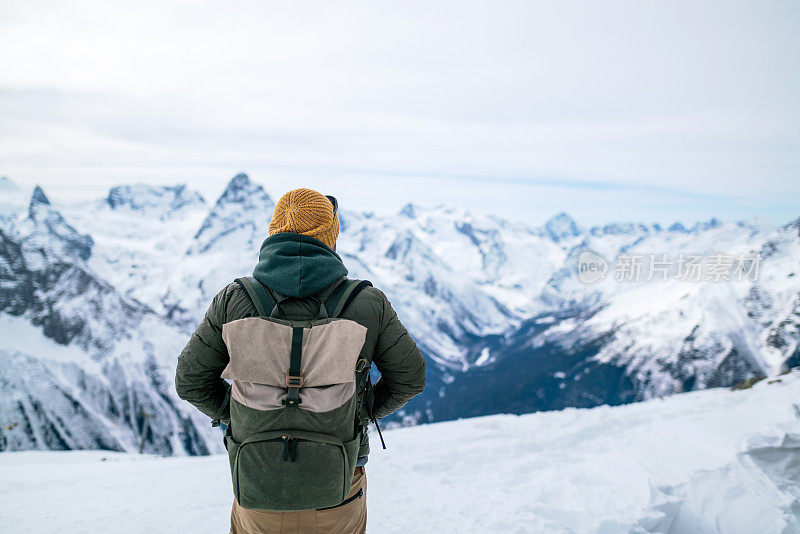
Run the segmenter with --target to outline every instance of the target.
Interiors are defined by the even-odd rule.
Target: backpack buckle
[[[362,372],[366,367],[367,369],[368,361],[363,358],[362,358],[357,361],[356,368],[355,367],[356,372]]]
[[[286,383],[287,387],[292,388],[299,388],[303,386],[304,382],[304,378],[302,374],[297,376],[291,375],[287,369],[286,374]]]

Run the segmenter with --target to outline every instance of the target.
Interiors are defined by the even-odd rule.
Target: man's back
[[[326,223],[325,213],[311,213],[312,233],[320,227],[322,232],[318,237],[333,238],[333,247],[307,234],[286,230],[298,222],[279,217],[280,204],[292,192],[282,197],[270,226],[271,237],[264,242],[254,276],[276,303],[287,297],[296,297],[283,302],[279,308],[284,320],[306,320],[315,315],[320,303],[307,297],[315,295],[323,299],[328,297],[347,272],[334,249],[339,224],[334,208]],[[372,413],[376,419],[393,413],[425,387],[425,362],[414,342],[398,319],[387,298],[378,288],[366,287],[351,300],[341,314],[341,319],[358,324],[367,329],[358,359],[378,368],[382,376],[374,387]],[[180,356],[176,376],[178,394],[215,420],[230,422],[231,388],[220,376],[230,361],[230,351],[223,338],[224,324],[260,315],[256,304],[242,285],[232,282],[215,297],[206,315]],[[245,510],[235,500],[231,526],[234,532],[266,531],[246,526],[256,520],[266,525],[280,516],[280,524],[309,521],[312,513],[317,522],[339,525],[333,530],[359,532],[362,528],[340,530],[342,526],[353,524],[353,517],[366,517],[364,498],[367,487],[363,468],[369,449],[367,434],[363,431],[358,452],[359,466],[349,496],[339,506],[326,510],[311,510],[289,514],[265,510]],[[370,418],[361,404],[354,428],[366,427]],[[357,383],[359,399],[365,398],[366,374]],[[243,438],[234,424],[231,429],[232,442],[240,442]],[[284,205],[284,213],[295,211],[290,198]],[[303,193],[316,201],[317,197],[311,193]],[[278,226],[281,231],[273,232],[273,226]],[[356,505],[360,499],[363,511]],[[330,231],[335,222],[335,232]]]

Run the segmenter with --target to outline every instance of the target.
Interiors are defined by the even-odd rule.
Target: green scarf
[[[285,296],[303,297],[319,293],[348,272],[338,254],[319,240],[302,234],[283,232],[268,237],[261,245],[258,263],[253,272],[254,277],[269,288]]]

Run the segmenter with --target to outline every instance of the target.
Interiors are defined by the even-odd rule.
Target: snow
[[[197,193],[187,191],[183,186],[154,188],[146,186],[119,186],[111,189],[107,199],[69,204],[60,208],[68,220],[80,231],[89,234],[94,238],[95,246],[89,264],[91,269],[127,296],[135,298],[157,311],[164,311],[163,285],[181,261],[187,247],[207,213],[207,208]]]
[[[481,351],[480,355],[474,363],[474,365],[479,367],[485,365],[490,362],[490,351],[488,347],[484,347]]]
[[[575,409],[518,416],[500,415],[385,431],[389,450],[373,450],[368,466],[369,532],[392,533],[422,532],[665,533],[788,534],[800,532],[800,405],[800,370],[742,391],[708,390],[614,408]],[[216,533],[226,531],[232,497],[226,456],[167,458],[95,451],[91,452],[21,452],[0,454],[0,499],[0,529],[4,532],[175,532]]]
[[[757,219],[737,222],[710,221],[686,231],[662,231],[657,228],[631,224],[620,224],[592,229],[586,241],[572,253],[573,258],[579,251],[592,250],[612,263],[622,253],[634,256],[665,255],[674,262],[680,254],[708,256],[717,253],[733,256],[746,253],[761,254],[759,279],[698,282],[654,279],[648,282],[619,282],[613,275],[598,283],[586,285],[580,282],[574,269],[563,269],[553,278],[543,294],[556,309],[575,307],[597,310],[596,314],[576,324],[561,325],[557,323],[540,337],[570,337],[565,344],[606,337],[594,360],[624,366],[636,380],[640,398],[651,398],[683,390],[688,376],[695,389],[731,381],[720,369],[727,355],[733,354],[738,367],[757,375],[775,375],[794,351],[796,334],[781,326],[794,321],[794,312],[797,308],[798,278],[794,275],[800,250],[797,229],[790,226],[776,229]],[[642,281],[647,278],[647,266],[642,268]],[[533,340],[531,346],[541,345],[542,340]],[[569,333],[573,327],[578,329],[574,336]]]
[[[40,330],[22,318],[4,315],[0,315],[0,330],[3,334],[0,338],[0,352],[14,353],[23,349],[27,352],[37,355],[38,359],[77,363],[88,366],[99,373],[99,365],[87,355],[85,351],[75,346],[67,346],[59,344],[48,338],[40,335]]]

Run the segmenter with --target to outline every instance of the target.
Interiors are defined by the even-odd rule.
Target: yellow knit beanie
[[[285,232],[291,232],[307,235],[321,241],[332,249],[339,234],[339,215],[334,213],[333,204],[326,196],[314,190],[304,188],[300,188],[285,193],[279,200],[275,207],[274,212],[269,224],[269,235]]]

